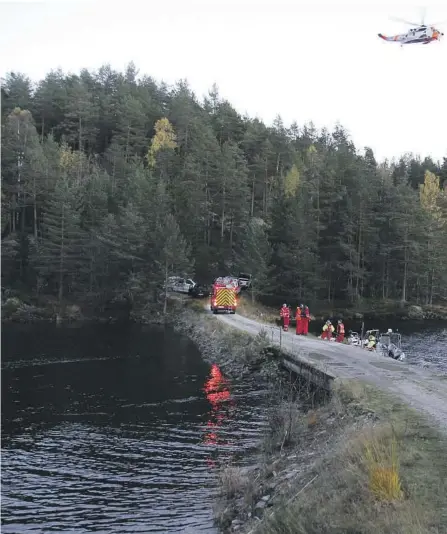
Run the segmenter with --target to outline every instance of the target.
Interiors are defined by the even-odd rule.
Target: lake
[[[219,467],[227,464],[246,465],[250,463],[266,422],[267,392],[250,380],[230,382],[224,378],[219,368],[205,363],[196,348],[187,338],[167,329],[150,328],[137,325],[118,326],[112,325],[71,327],[6,325],[2,333],[2,533],[39,532],[102,532],[106,533],[147,532],[218,532],[212,525]]]

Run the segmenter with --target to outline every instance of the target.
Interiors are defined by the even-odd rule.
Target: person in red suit
[[[343,343],[345,335],[345,327],[341,319],[339,321],[338,319],[336,342]]]
[[[296,335],[302,335],[302,327],[303,329],[302,320],[302,311],[300,307],[298,306],[296,310],[295,318],[296,320]]]
[[[309,309],[307,305],[301,305],[302,323],[302,334],[307,336],[308,332],[310,319],[310,314]]]
[[[290,320],[290,311],[287,305],[285,304],[284,303],[280,311],[280,317],[282,318],[283,324],[283,329],[284,331],[288,331],[289,324]]]

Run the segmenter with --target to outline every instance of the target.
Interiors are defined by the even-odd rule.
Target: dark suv
[[[197,284],[197,285],[191,288],[190,288],[189,292],[188,292],[191,297],[196,298],[204,298],[210,296],[211,291],[210,290],[208,286],[204,284]]]

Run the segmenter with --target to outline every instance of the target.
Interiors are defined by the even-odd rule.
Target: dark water
[[[172,332],[132,326],[127,328],[107,327],[58,328],[52,327],[25,328],[8,326],[2,332],[2,533],[38,532],[98,532],[107,533],[148,532],[216,532],[212,523],[212,512],[219,466],[232,462],[242,465],[250,462],[250,456],[265,424],[266,392],[248,382],[228,384],[218,369],[204,363],[195,347],[185,338]]]
[[[442,328],[433,326],[419,331],[415,330],[406,334],[402,331],[402,345],[408,359],[408,363],[412,365],[419,365],[427,368],[436,373],[447,374],[447,325]]]

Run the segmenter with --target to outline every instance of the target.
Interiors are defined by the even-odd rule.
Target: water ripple
[[[404,336],[402,341],[403,349],[406,353],[409,364],[422,366],[443,374],[447,374],[447,328],[434,328],[428,329],[421,332],[413,332]]]
[[[125,533],[129,532],[215,533],[212,510],[217,489],[217,471],[225,463],[248,464],[266,424],[266,391],[260,391],[256,383],[229,384],[216,365],[211,370],[190,346],[187,352],[189,360],[179,369],[177,352],[155,360],[111,358],[91,358],[67,362],[62,366],[42,364],[41,370],[36,374],[34,365],[22,365],[2,371],[2,386],[8,393],[2,405],[2,531],[8,534],[26,532],[84,532]]]

